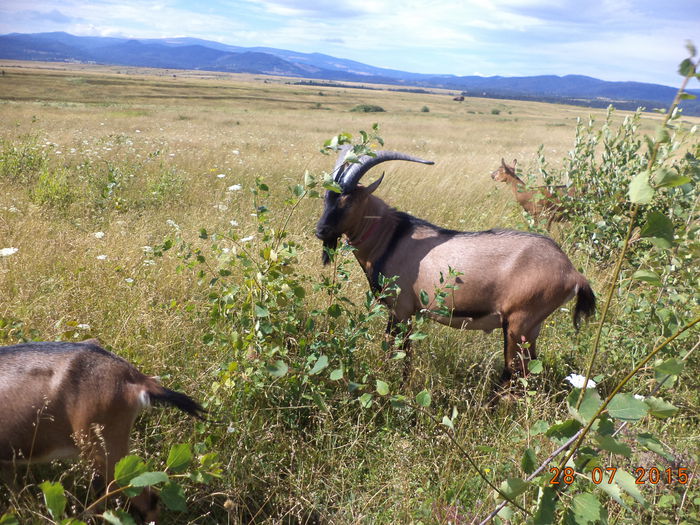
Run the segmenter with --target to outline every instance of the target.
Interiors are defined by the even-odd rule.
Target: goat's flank
[[[163,387],[155,378],[146,376],[125,360],[102,348],[96,339],[82,342],[39,342],[0,347],[0,464],[14,464],[43,462],[82,454],[93,463],[98,475],[98,484],[108,488],[113,479],[114,465],[128,453],[129,434],[138,413],[149,404],[168,404],[201,419],[205,410],[189,396]],[[157,495],[146,489],[131,500],[132,508],[147,522],[157,520]]]
[[[502,383],[508,383],[514,371],[527,372],[527,361],[536,357],[536,341],[544,319],[575,296],[574,324],[578,328],[580,317],[592,314],[595,308],[595,296],[586,278],[575,269],[568,258],[552,239],[538,234],[499,229],[477,232],[464,232],[442,228],[393,208],[373,194],[383,177],[366,187],[359,184],[359,179],[372,167],[387,160],[402,160],[432,164],[421,159],[395,152],[381,151],[374,157],[362,156],[359,163],[345,163],[348,148],[340,151],[333,177],[342,189],[341,194],[329,190],[325,196],[325,207],[316,227],[316,235],[324,243],[324,263],[328,257],[328,248],[335,248],[340,237],[345,235],[373,290],[379,291],[379,276],[396,277],[399,294],[385,300],[391,311],[386,333],[396,336],[399,332],[397,323],[406,322],[423,308],[428,316],[443,324],[457,328],[490,331],[499,327],[503,330],[504,360]],[[443,315],[435,309],[437,291],[448,285],[455,285],[444,298],[451,315]],[[409,339],[406,334],[402,348],[407,353],[406,370],[410,367]],[[429,303],[427,308],[421,304],[421,291],[428,293]],[[449,267],[459,274],[449,278]]]

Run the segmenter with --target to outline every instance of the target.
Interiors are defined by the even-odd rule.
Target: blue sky
[[[142,0],[1,0],[0,5],[0,33],[62,31],[78,35],[121,36],[139,38],[190,36],[243,46],[268,46],[304,52],[320,52],[377,66],[423,73],[446,73],[460,75],[513,76],[583,74],[606,80],[630,80],[678,86],[680,77],[676,73],[678,63],[687,56],[685,41],[692,40],[700,49],[700,0],[353,0],[162,0],[158,1]]]

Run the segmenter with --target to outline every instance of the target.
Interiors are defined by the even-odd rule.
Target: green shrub
[[[77,196],[74,185],[70,182],[70,171],[65,168],[60,168],[52,169],[44,167],[39,174],[37,181],[31,191],[31,196],[34,203],[60,208],[66,208],[76,200]]]
[[[501,111],[500,109],[494,108],[492,109],[491,110],[491,114],[495,115],[499,115]]]
[[[39,174],[45,167],[47,163],[47,159],[43,150],[39,147],[37,137],[30,135],[25,135],[16,142],[13,142],[7,139],[0,139],[0,180],[7,180],[24,184],[30,184],[34,182]]]
[[[421,112],[422,112],[426,113],[430,111],[429,107],[426,105],[425,105],[421,108]]]
[[[386,112],[383,108],[377,105],[365,104],[359,104],[351,109],[350,111],[353,112],[371,113],[374,112]]]

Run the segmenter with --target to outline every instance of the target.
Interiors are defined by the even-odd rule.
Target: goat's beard
[[[332,259],[332,253],[336,250],[338,243],[339,237],[336,237],[332,239],[324,240],[323,243],[322,262],[324,266],[329,264]]]

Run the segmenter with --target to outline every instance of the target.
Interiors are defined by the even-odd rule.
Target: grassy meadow
[[[320,179],[336,160],[318,152],[325,140],[341,132],[356,134],[378,122],[385,147],[436,161],[434,167],[401,162],[383,164],[386,176],[377,194],[394,206],[445,227],[466,230],[530,227],[507,187],[488,177],[502,159],[516,159],[523,172],[536,172],[539,145],[553,172],[561,166],[573,144],[578,119],[605,121],[605,110],[517,101],[469,98],[457,103],[450,92],[417,93],[290,84],[290,79],[241,75],[77,65],[4,62],[0,65],[0,248],[16,247],[16,253],[0,258],[0,345],[30,340],[79,340],[93,337],[169,387],[186,392],[206,405],[214,421],[202,424],[172,410],[154,409],[137,420],[131,450],[159,470],[173,444],[188,443],[197,455],[217,452],[221,475],[211,480],[184,479],[187,511],[162,510],[162,523],[479,523],[499,501],[439,426],[424,414],[394,408],[378,394],[371,403],[357,402],[358,394],[314,373],[293,381],[294,362],[315,363],[313,332],[326,342],[342,332],[366,299],[367,282],[349,253],[340,258],[341,278],[334,279],[334,266],[321,266],[321,245],[312,232],[323,202],[316,198],[295,199],[290,189],[304,182],[305,171]],[[566,375],[585,372],[595,320],[575,334],[568,309],[550,316],[537,343],[544,370],[532,378],[523,398],[491,409],[484,406],[502,369],[501,333],[461,332],[433,324],[423,327],[428,337],[415,343],[411,381],[401,386],[401,362],[386,361],[381,342],[386,316],[368,317],[352,352],[360,384],[380,379],[411,400],[425,388],[433,396],[429,410],[438,420],[455,409],[454,436],[495,483],[521,475],[523,451],[530,448],[541,462],[557,447],[542,432],[542,423],[568,419]],[[302,292],[297,293],[298,311],[277,300],[290,326],[302,318],[307,331],[266,354],[247,345],[254,328],[233,312],[220,314],[224,278],[232,311],[262,282],[254,270],[231,263],[221,282],[210,283],[227,254],[248,254],[239,261],[273,260],[277,255],[257,254],[282,230],[291,248],[286,260]],[[45,480],[60,481],[69,493],[68,515],[77,516],[92,499],[85,464],[67,467],[58,464],[18,470],[0,490],[0,513],[12,511],[22,523],[42,523],[50,519],[37,484]],[[697,354],[691,354],[681,379],[663,395],[682,410],[672,419],[646,419],[636,424],[657,437],[679,465],[697,470],[700,404]],[[646,485],[640,488],[651,505],[646,509],[625,494],[622,505],[599,494],[613,523],[691,523],[700,508],[700,493],[679,485]],[[608,391],[662,336],[609,329],[603,335],[602,353],[593,370]],[[602,305],[614,259],[602,261],[579,249],[565,222],[550,232],[590,281]],[[667,461],[645,449],[629,457],[605,453],[601,465],[633,469]],[[333,320],[317,313],[331,302],[328,281],[338,281],[349,312]],[[624,285],[612,305],[610,319],[622,319],[628,314]],[[639,133],[653,134],[662,116],[644,113]],[[387,111],[369,114],[349,111],[359,104],[377,104]],[[280,359],[289,363],[291,372],[282,378],[269,365]],[[653,370],[633,384],[642,393],[653,381]],[[678,344],[682,350],[697,347],[697,333]],[[521,523],[526,518],[518,513],[502,522]],[[616,123],[629,113],[615,112]],[[276,293],[286,295],[285,280]]]

